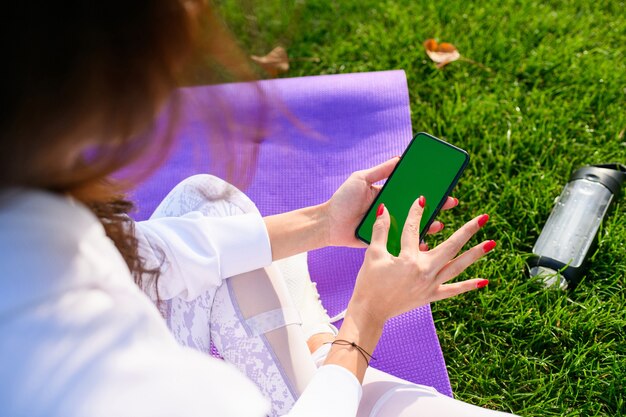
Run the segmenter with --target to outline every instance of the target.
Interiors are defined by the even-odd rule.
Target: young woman
[[[172,89],[193,44],[207,38],[217,58],[223,47],[221,30],[200,30],[197,17],[211,12],[195,2],[178,0],[111,1],[98,3],[70,1],[61,4],[13,2],[2,8],[6,24],[0,27],[6,74],[1,78],[0,144],[0,339],[0,416],[201,416],[258,416],[289,411],[289,415],[355,415],[363,393],[362,415],[400,415],[407,410],[432,413],[428,399],[442,395],[398,381],[382,403],[376,390],[359,385],[367,376],[369,356],[374,349],[387,319],[429,302],[453,296],[486,285],[485,280],[472,279],[451,284],[447,283],[494,246],[489,240],[457,256],[460,249],[489,218],[484,214],[470,221],[435,249],[420,248],[418,228],[425,200],[420,199],[412,206],[402,238],[402,253],[395,258],[385,250],[390,213],[381,205],[370,245],[341,329],[329,339],[327,331],[308,340],[316,352],[321,343],[331,342],[322,367],[315,370],[300,329],[290,325],[289,302],[272,261],[328,245],[354,245],[353,229],[377,192],[371,184],[388,176],[397,160],[352,175],[326,204],[262,219],[249,200],[227,184],[213,178],[193,178],[174,191],[149,221],[136,225],[125,215],[132,206],[123,197],[123,186],[108,179],[110,174],[138,159],[160,157],[168,144],[137,135],[149,124]],[[244,355],[257,358],[269,375],[280,375],[291,387],[280,407],[279,394],[271,398],[272,409],[257,387],[230,365],[176,343],[159,312],[133,281],[160,300],[178,298],[199,304],[216,345],[233,363]],[[466,415],[490,412],[445,399],[433,403],[442,410],[469,410]],[[201,334],[179,326],[177,336],[187,330],[189,339]],[[264,386],[282,389],[277,379]],[[243,368],[250,377],[259,370]],[[374,375],[370,387],[381,385]]]

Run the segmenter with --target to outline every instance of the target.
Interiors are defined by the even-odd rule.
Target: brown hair
[[[138,283],[147,274],[158,275],[158,271],[146,271],[138,254],[132,224],[127,215],[133,205],[124,197],[125,184],[109,179],[110,174],[138,159],[152,158],[154,166],[166,157],[165,149],[169,149],[170,135],[162,135],[159,139],[137,134],[149,127],[165,100],[180,80],[184,63],[192,56],[194,42],[201,37],[224,67],[231,67],[238,78],[253,79],[253,72],[241,65],[243,54],[219,56],[220,47],[224,49],[225,29],[219,25],[199,27],[198,21],[204,20],[210,25],[216,22],[215,16],[202,0],[109,0],[102,2],[68,1],[62,2],[10,2],[3,6],[3,23],[0,27],[0,39],[4,69],[0,82],[0,189],[13,186],[32,187],[70,195],[86,204],[102,222],[108,235],[119,249]]]

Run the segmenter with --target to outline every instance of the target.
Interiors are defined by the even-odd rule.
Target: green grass
[[[473,158],[455,193],[462,201],[462,207],[441,217],[448,227],[445,237],[466,218],[488,211],[493,218],[476,239],[497,239],[498,250],[472,267],[465,276],[487,277],[491,282],[487,289],[434,304],[433,312],[456,398],[487,407],[511,411],[526,416],[626,416],[626,289],[626,198],[622,197],[614,212],[601,230],[598,249],[592,258],[592,269],[576,290],[567,292],[545,290],[526,276],[524,262],[550,212],[554,200],[575,168],[588,164],[626,160],[626,2],[593,0],[541,2],[507,0],[489,3],[452,0],[443,2],[350,0],[332,1],[221,1],[217,3],[247,51],[261,56],[279,43],[285,45],[292,57],[316,57],[320,62],[294,61],[288,77],[404,68],[408,77],[414,131],[427,131],[467,150]],[[462,55],[489,68],[458,61],[438,71],[425,55],[421,42],[430,37],[455,43]]]

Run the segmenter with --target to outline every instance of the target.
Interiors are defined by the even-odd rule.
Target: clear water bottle
[[[528,260],[530,276],[542,276],[546,286],[557,285],[563,289],[576,284],[584,273],[585,260],[592,248],[601,223],[606,214],[611,203],[619,194],[622,186],[626,179],[626,166],[619,164],[608,164],[583,167],[574,172],[558,199],[532,251],[533,255]]]

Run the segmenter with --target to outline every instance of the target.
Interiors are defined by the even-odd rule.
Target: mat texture
[[[257,151],[258,163],[245,190],[265,216],[324,202],[353,171],[370,167],[402,153],[412,135],[407,85],[404,71],[380,72],[321,76],[270,80],[254,84],[242,83],[181,89],[179,98],[177,122],[174,129],[175,145],[171,157],[135,191],[134,198],[138,205],[137,220],[146,219],[161,200],[174,185],[187,176],[205,171],[235,182],[249,174]],[[444,394],[453,395],[429,305],[391,320],[385,328],[382,339],[375,352],[373,366],[416,383],[432,386]],[[324,304],[332,317],[346,307],[364,252],[358,249],[327,248],[310,253],[309,264],[312,277],[316,281]],[[172,116],[166,112],[150,135],[158,135],[165,131]]]

